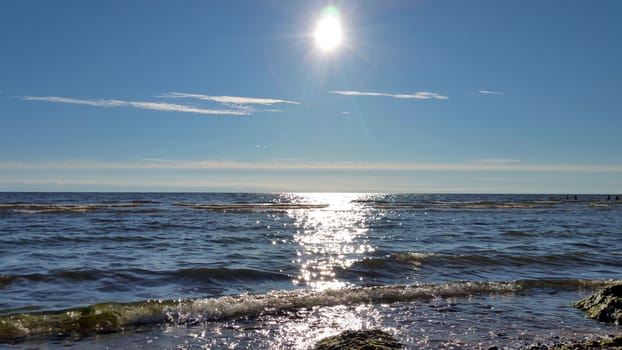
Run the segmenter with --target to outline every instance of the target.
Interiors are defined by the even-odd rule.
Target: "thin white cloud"
[[[183,112],[203,114],[212,115],[249,115],[250,113],[244,110],[225,110],[207,109],[188,106],[176,104],[165,103],[151,102],[128,102],[129,105],[136,108],[143,109],[163,111],[168,111]]]
[[[485,172],[490,171],[513,172],[555,172],[578,173],[622,173],[622,165],[582,164],[525,164],[513,160],[455,163],[395,163],[373,162],[342,162],[286,161],[264,162],[212,161],[176,161],[152,159],[134,162],[61,161],[57,162],[0,162],[0,170],[10,171],[21,170],[233,170],[316,171],[447,171]]]
[[[31,96],[26,96],[21,99],[29,101],[42,101],[59,103],[74,104],[94,106],[103,107],[120,107],[125,105],[124,101],[114,100],[86,100],[70,98],[61,97],[45,96],[41,97]]]
[[[247,105],[269,105],[282,103],[289,104],[301,104],[298,102],[279,99],[260,98],[232,96],[213,96],[209,95],[188,93],[170,92],[157,97],[168,98],[189,98],[215,102],[224,104]]]
[[[42,101],[58,103],[85,105],[100,107],[131,107],[139,109],[162,111],[182,112],[209,115],[248,115],[251,113],[247,110],[241,109],[207,109],[184,105],[167,103],[134,101],[128,101],[109,99],[90,100],[51,96],[45,96],[41,97],[33,96],[26,96],[21,99],[29,101]]]
[[[521,161],[517,159],[501,158],[485,158],[481,159],[477,159],[472,161],[472,162],[477,163],[500,164],[505,164],[520,163]]]
[[[427,100],[429,99],[446,100],[450,98],[447,96],[432,92],[423,91],[409,94],[397,94],[378,92],[365,92],[361,91],[341,90],[334,90],[329,93],[350,96],[365,96],[388,97],[400,99],[412,99]]]
[[[480,94],[495,95],[501,95],[505,93],[500,91],[484,90],[480,90],[479,92]]]

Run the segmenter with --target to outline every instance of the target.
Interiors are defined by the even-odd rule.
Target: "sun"
[[[323,51],[331,51],[340,45],[342,41],[342,34],[341,23],[340,23],[338,10],[334,7],[330,6],[325,9],[322,16],[317,25],[314,35],[317,47]]]

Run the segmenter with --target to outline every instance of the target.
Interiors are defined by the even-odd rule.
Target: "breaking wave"
[[[596,289],[612,283],[618,283],[622,281],[602,280],[565,280],[544,279],[540,280],[522,280],[510,282],[454,282],[438,284],[397,285],[323,290],[310,290],[274,291],[266,294],[229,296],[213,298],[182,300],[153,300],[129,303],[102,303],[89,306],[56,311],[11,314],[0,317],[0,342],[13,342],[27,339],[47,337],[80,337],[100,333],[117,332],[145,325],[168,324],[185,324],[190,325],[205,322],[264,315],[274,315],[299,309],[328,306],[423,301],[438,298],[467,297],[475,295],[496,295],[511,294],[541,288],[560,290]]]

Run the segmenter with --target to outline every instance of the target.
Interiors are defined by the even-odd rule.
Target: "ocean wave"
[[[279,203],[273,202],[259,203],[213,204],[205,204],[189,203],[177,202],[172,205],[197,209],[224,212],[255,212],[278,211],[301,209],[321,209],[326,208],[330,205],[326,204],[295,203]]]
[[[502,233],[502,235],[509,237],[530,237],[538,235],[535,233],[527,232],[520,230],[508,230]]]
[[[611,209],[616,206],[622,204],[622,201],[605,200],[595,200],[590,198],[586,200],[565,200],[561,199],[539,200],[528,199],[522,200],[479,200],[467,201],[445,200],[432,200],[405,202],[392,202],[384,200],[356,200],[351,202],[368,206],[376,209],[387,210],[421,209],[430,210],[474,210],[537,209],[564,208],[565,205],[577,206],[577,205],[603,209]]]
[[[404,275],[404,269],[412,265],[419,266],[437,254],[433,253],[422,253],[408,252],[406,253],[395,253],[384,256],[367,258],[355,261],[350,266],[337,269],[339,275],[344,274],[354,273],[368,277],[385,277],[392,274],[399,275]]]
[[[52,204],[30,203],[19,202],[9,203],[0,203],[0,212],[10,212],[24,214],[81,214],[103,209],[134,208],[143,206],[143,203],[133,201],[126,203],[96,204]]]
[[[250,281],[257,280],[287,280],[292,279],[290,275],[278,273],[249,269],[212,268],[195,268],[193,269],[186,269],[165,273],[174,277],[188,278],[192,279],[203,280],[207,279],[224,281],[241,280],[246,280]]]
[[[99,333],[119,332],[143,325],[170,324],[186,324],[190,325],[205,322],[280,313],[307,308],[342,305],[373,304],[422,301],[443,298],[468,297],[475,295],[496,295],[511,294],[532,289],[574,290],[599,288],[609,284],[622,282],[609,280],[547,280],[523,280],[508,282],[480,282],[466,281],[435,284],[395,285],[323,290],[308,290],[274,291],[266,294],[229,296],[213,298],[182,300],[155,300],[129,303],[104,303],[58,311],[23,313],[0,316],[0,342],[13,342],[27,339],[49,337],[81,337]]]
[[[405,203],[368,203],[378,209],[392,210],[399,209],[427,209],[431,210],[436,209],[460,209],[464,210],[491,209],[522,209],[545,208],[551,208],[564,202],[560,201],[518,201],[514,202],[500,201],[428,201],[424,202],[417,202],[413,203],[409,202]]]
[[[61,270],[57,271],[52,271],[44,273],[36,273],[17,275],[0,276],[0,287],[2,283],[4,279],[5,286],[18,281],[36,282],[63,281],[72,281],[76,282],[91,281],[96,281],[102,278],[108,277],[112,275],[122,275],[122,273],[112,273],[102,270],[78,270],[74,271],[70,270]]]
[[[537,255],[522,254],[518,255],[491,253],[486,255],[480,254],[460,254],[422,253],[416,253],[412,252],[392,254],[389,258],[407,262],[422,263],[426,262],[431,263],[462,263],[468,265],[477,265],[481,266],[505,264],[510,265],[543,264],[560,264],[589,261],[590,253],[581,251],[569,252],[553,254]]]
[[[159,201],[151,200],[133,200],[129,203],[142,205],[145,204],[157,204],[161,203]]]
[[[250,269],[212,268],[193,268],[187,269],[159,271],[140,269],[134,269],[111,271],[95,269],[81,270],[63,270],[51,271],[44,273],[36,273],[20,275],[0,275],[0,290],[16,281],[39,282],[53,282],[57,283],[62,281],[81,282],[109,280],[117,281],[117,283],[139,283],[156,279],[161,282],[165,280],[178,281],[181,279],[188,280],[208,282],[255,281],[276,281],[289,280],[292,276],[286,274]]]
[[[381,277],[390,274],[403,274],[404,268],[428,266],[451,267],[457,268],[462,267],[468,268],[477,267],[497,267],[501,266],[514,267],[533,265],[556,266],[571,266],[575,264],[584,264],[594,262],[603,262],[602,258],[585,251],[576,251],[542,255],[496,253],[456,254],[449,254],[426,252],[409,252],[395,253],[380,257],[367,258],[356,261],[349,267],[340,272],[345,274],[356,273],[369,277]]]
[[[4,237],[0,242],[15,245],[22,245],[41,244],[54,245],[70,243],[91,243],[95,240],[100,243],[107,242],[125,243],[134,242],[146,242],[153,241],[154,239],[142,233],[134,235],[105,234],[101,234],[97,236],[89,235],[78,235],[70,233],[60,234],[40,237],[18,237],[14,238],[8,237]],[[129,228],[120,228],[114,227],[114,230],[122,232],[129,232],[138,231],[140,230]]]

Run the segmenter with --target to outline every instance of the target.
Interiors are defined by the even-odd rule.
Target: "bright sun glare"
[[[319,48],[324,51],[329,51],[339,46],[342,40],[342,33],[338,10],[334,7],[331,6],[324,9],[322,17],[318,23],[314,34],[316,43]]]

